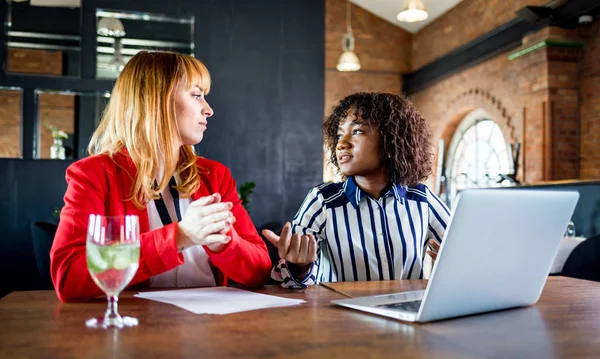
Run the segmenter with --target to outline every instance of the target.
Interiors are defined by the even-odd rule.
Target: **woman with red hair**
[[[211,286],[227,284],[227,277],[246,286],[261,285],[267,280],[271,265],[266,246],[256,231],[237,194],[235,182],[224,165],[196,155],[193,146],[201,141],[213,111],[205,99],[211,84],[209,72],[200,61],[190,56],[175,53],[142,51],[131,58],[118,77],[106,110],[89,146],[90,157],[77,161],[67,169],[66,178],[68,185],[59,225],[51,251],[51,273],[56,292],[62,301],[81,300],[103,294],[88,273],[86,262],[86,232],[90,214],[111,216],[134,215],[139,216],[141,253],[139,268],[131,283],[159,287]]]

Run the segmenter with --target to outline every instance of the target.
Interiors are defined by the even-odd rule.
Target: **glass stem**
[[[108,305],[107,310],[106,310],[104,319],[105,321],[109,320],[119,320],[120,316],[118,312],[118,296],[116,295],[109,295],[108,297],[107,295]]]

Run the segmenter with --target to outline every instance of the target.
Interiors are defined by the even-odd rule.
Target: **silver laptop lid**
[[[513,189],[476,189],[463,191],[456,202],[453,214],[445,235],[416,321],[423,322],[532,304],[538,300],[567,224],[571,217],[579,197],[578,192]]]

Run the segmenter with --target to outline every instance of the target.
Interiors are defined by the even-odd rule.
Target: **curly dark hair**
[[[417,111],[413,104],[405,97],[387,93],[374,93],[360,92],[348,96],[335,106],[322,127],[326,146],[329,152],[331,164],[339,171],[336,154],[338,124],[347,117],[352,110],[355,117],[368,125],[378,129],[382,139],[382,147],[380,155],[384,164],[389,171],[391,182],[403,185],[414,185],[425,179],[431,174],[433,155],[431,145],[431,135],[425,120]]]

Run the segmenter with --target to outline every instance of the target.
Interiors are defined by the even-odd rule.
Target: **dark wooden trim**
[[[455,73],[484,61],[500,53],[520,45],[523,37],[529,33],[537,31],[550,25],[555,26],[562,26],[573,25],[579,15],[588,14],[592,15],[600,11],[600,1],[571,0],[550,11],[552,15],[550,18],[541,18],[531,22],[521,18],[517,18],[489,32],[415,71],[404,75],[403,80],[403,91],[408,94],[412,94],[435,82],[443,79]]]
[[[82,105],[82,96],[74,96],[74,132],[72,135],[73,144],[72,142],[72,158],[77,159],[79,158],[81,140],[80,139],[82,123],[83,118],[81,109]]]
[[[95,9],[87,7],[87,1],[83,1],[80,16],[81,16],[80,21],[81,50],[80,63],[81,79],[95,79],[96,75],[97,54],[96,51],[97,45],[96,22]]]
[[[22,129],[21,149],[22,159],[30,159],[34,158],[34,150],[38,147],[36,138],[37,132],[36,127],[38,123],[37,119],[38,115],[37,97],[33,88],[27,88],[22,91],[21,103]]]
[[[597,14],[600,10],[600,1],[596,0],[571,0],[566,2],[552,11],[552,17],[555,19],[563,19],[568,20],[575,19],[581,15],[592,15]]]
[[[170,3],[163,0],[129,0],[125,1],[121,0],[82,0],[82,8],[94,9],[94,15],[96,9],[124,11],[129,11],[158,14],[166,14],[175,16],[194,15],[194,12],[198,12],[199,5],[197,0],[181,0],[170,2]],[[206,2],[202,2],[202,6],[205,6]]]
[[[573,186],[571,185],[580,186],[600,186],[600,180],[584,180],[571,179],[567,180],[543,181],[524,184],[518,187],[548,187],[569,186]],[[508,188],[510,187],[505,187]]]
[[[74,146],[75,152],[74,156],[78,159],[83,158],[87,156],[87,146],[98,122],[100,115],[103,110],[102,106],[103,98],[100,96],[88,96],[85,95],[81,96],[76,96],[77,100],[76,109],[77,113],[76,117],[77,125],[77,129],[75,132],[77,142]]]
[[[520,169],[521,167],[521,183],[526,183],[527,180],[526,175],[527,162],[526,164],[527,157],[526,155],[527,153],[527,145],[528,145],[527,141],[528,137],[527,130],[528,130],[527,125],[527,109],[524,105],[522,108],[522,147],[523,149],[521,153],[522,159]]]
[[[0,19],[2,26],[0,33],[0,60],[2,63],[1,73],[5,73],[7,68],[7,40],[6,42],[7,36],[7,23],[8,7],[9,5],[7,1],[0,1]]]
[[[62,91],[85,92],[111,92],[115,81],[113,80],[82,79],[73,77],[68,77],[36,75],[16,74],[11,74],[0,75],[0,87],[19,87],[25,89],[55,90]]]

